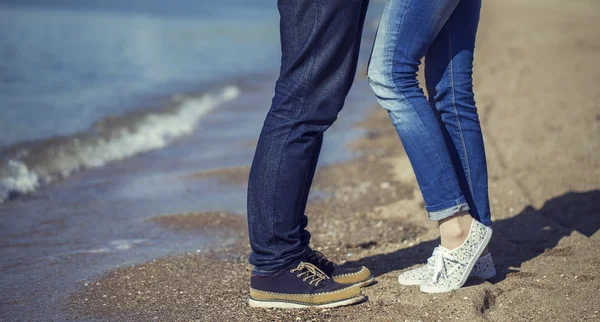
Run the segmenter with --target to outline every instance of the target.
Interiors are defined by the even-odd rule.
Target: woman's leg
[[[430,47],[426,55],[425,68],[426,83],[431,105],[438,111],[443,127],[449,151],[451,155],[461,188],[469,205],[471,214],[475,219],[488,226],[492,225],[488,195],[488,185],[486,159],[482,134],[473,92],[472,77],[475,42],[481,5],[481,0],[461,0],[452,14]]]
[[[427,278],[419,278],[420,290],[427,293],[449,292],[463,286],[480,256],[484,251],[492,235],[491,229],[474,220],[468,212],[470,209],[460,185],[458,176],[451,157],[451,152],[445,138],[445,128],[440,121],[438,111],[431,107],[418,85],[416,75],[420,61],[424,57],[459,4],[460,0],[391,0],[385,8],[376,40],[369,69],[369,78],[374,91],[381,105],[387,110],[400,137],[415,172],[431,220],[439,220],[441,247],[435,249],[426,269],[419,272],[427,273]],[[404,280],[402,274],[399,278],[401,284]]]
[[[368,71],[371,85],[380,103],[388,112],[403,144],[412,165],[431,220],[436,220],[451,223],[461,221],[469,222],[470,218],[464,218],[469,208],[460,186],[436,111],[432,109],[418,83],[416,76],[420,62],[459,2],[458,0],[437,1],[429,0],[392,0],[386,6],[380,24]],[[449,243],[442,233],[442,246],[452,246],[454,242]],[[441,228],[448,226],[442,223]]]

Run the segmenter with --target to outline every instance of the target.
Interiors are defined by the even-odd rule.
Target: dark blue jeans
[[[333,123],[342,107],[355,75],[362,31],[369,0],[279,0],[282,57],[280,74],[275,87],[275,94],[260,135],[250,173],[248,192],[248,218],[250,242],[252,250],[249,262],[255,266],[254,275],[270,275],[304,256],[310,240],[305,212],[309,192],[317,164],[324,133]]]

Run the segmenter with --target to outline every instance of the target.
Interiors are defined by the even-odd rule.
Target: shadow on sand
[[[519,268],[522,263],[536,257],[546,251],[555,247],[560,239],[576,231],[589,237],[595,233],[600,228],[600,189],[586,192],[572,192],[550,199],[539,210],[527,205],[518,215],[511,218],[497,221],[493,223],[494,234],[489,249],[493,253],[498,275],[492,282],[502,281],[513,268]],[[433,248],[439,245],[439,239],[421,243],[412,247],[385,254],[380,254],[364,258],[357,261],[347,262],[349,266],[363,265],[369,267],[375,276],[380,276],[392,271],[401,270],[419,263],[424,263],[430,255]]]

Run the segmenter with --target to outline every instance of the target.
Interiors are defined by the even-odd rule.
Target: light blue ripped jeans
[[[370,83],[380,103],[388,112],[411,162],[431,220],[440,220],[468,210],[474,218],[486,225],[491,226],[486,159],[482,134],[473,92],[472,75],[475,42],[482,0],[390,0],[385,9],[381,20],[368,70]],[[422,57],[425,57],[425,71],[426,85],[429,95],[428,101],[418,83],[416,76]]]

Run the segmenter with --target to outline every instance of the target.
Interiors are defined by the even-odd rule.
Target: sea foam
[[[176,108],[167,113],[154,112],[135,119],[134,124],[123,124],[99,131],[95,129],[87,133],[82,133],[63,138],[29,144],[25,147],[12,148],[0,166],[0,203],[4,203],[13,195],[28,193],[32,192],[42,184],[50,182],[56,177],[65,177],[80,169],[100,167],[109,162],[121,160],[139,153],[162,148],[174,140],[192,133],[202,117],[223,103],[234,99],[240,94],[237,87],[232,86],[226,88],[217,94],[207,94],[197,98],[189,97],[175,97]]]

